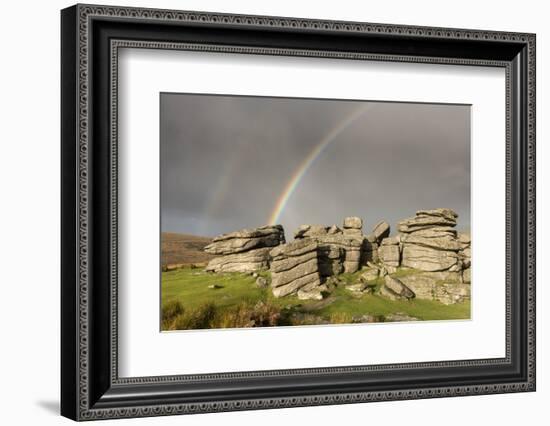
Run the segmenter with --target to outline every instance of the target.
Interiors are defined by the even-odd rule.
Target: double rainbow
[[[304,159],[300,165],[296,169],[286,184],[283,191],[278,198],[270,215],[268,221],[269,226],[277,224],[291,196],[306,173],[315,161],[323,152],[339,135],[362,115],[368,108],[371,104],[365,104],[354,111],[340,122],[326,134]]]

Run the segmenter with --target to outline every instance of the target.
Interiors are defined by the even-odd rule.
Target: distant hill
[[[184,234],[163,232],[161,235],[161,261],[162,265],[184,264],[201,264],[206,263],[215,256],[204,252],[203,248],[211,242],[213,238]]]

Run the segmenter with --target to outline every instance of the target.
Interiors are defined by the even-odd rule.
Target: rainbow
[[[293,193],[303,177],[311,166],[327,147],[340,134],[349,126],[363,114],[370,105],[366,104],[357,109],[339,123],[327,133],[304,159],[300,165],[296,169],[286,184],[282,192],[279,196],[269,217],[268,224],[273,225],[277,224],[281,215]]]

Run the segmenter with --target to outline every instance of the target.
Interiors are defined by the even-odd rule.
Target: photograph
[[[392,101],[277,97],[161,92],[159,97],[160,117],[160,331],[462,320],[471,319],[471,104],[396,102]]]
[[[10,203],[22,226],[6,221],[19,243],[8,249],[22,259],[6,289],[19,289],[29,241],[47,242],[40,272],[52,267],[59,276],[60,293],[40,284],[28,315],[21,315],[20,293],[3,298],[16,308],[11,317],[30,321],[9,329],[30,354],[58,340],[49,357],[38,364],[35,406],[77,421],[99,420],[210,414],[203,419],[252,419],[250,424],[281,422],[274,409],[296,408],[302,423],[321,405],[328,425],[368,406],[369,419],[393,423],[438,424],[452,412],[457,424],[475,423],[479,409],[496,413],[500,424],[518,424],[542,406],[537,340],[547,321],[537,321],[537,302],[546,298],[536,292],[536,241],[547,221],[535,221],[545,180],[537,177],[537,115],[537,76],[544,75],[544,54],[537,46],[548,45],[550,31],[539,8],[522,5],[511,12],[496,2],[486,9],[417,7],[401,1],[402,7],[373,4],[348,8],[336,3],[331,9],[258,5],[171,9],[169,4],[102,5],[85,4],[42,6],[32,24],[43,33],[34,55],[24,53],[8,88],[15,96],[10,109],[24,112],[8,141],[36,141],[37,153],[26,143],[7,144],[23,151],[21,165],[8,154],[9,163],[42,186],[49,171],[58,196],[43,190],[15,190],[22,200]],[[37,87],[22,70],[55,59],[33,99],[49,105],[31,119],[20,87]],[[61,310],[51,322],[59,336],[45,334],[45,319],[54,306]],[[51,237],[20,238],[23,230],[54,232]],[[51,206],[55,226],[50,226],[36,206]],[[21,339],[21,329],[35,330],[38,317],[42,326],[32,339]],[[33,413],[22,404],[14,404],[14,419]],[[7,388],[29,387],[17,374]],[[59,132],[61,150],[45,143]],[[12,31],[27,40],[39,33]],[[20,138],[29,129],[37,136]],[[47,173],[34,173],[46,164]]]

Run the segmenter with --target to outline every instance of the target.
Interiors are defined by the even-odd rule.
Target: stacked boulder
[[[364,241],[363,240],[362,259],[361,264],[364,266],[374,262],[375,263],[379,261],[379,249],[382,242],[385,238],[389,236],[390,232],[390,226],[386,221],[381,221],[374,226],[370,234],[366,235]]]
[[[357,217],[345,217],[343,224],[343,232],[345,235],[349,235],[357,237],[363,237],[362,229],[363,223],[361,218]]]
[[[398,229],[401,233],[400,240],[402,247],[402,253],[401,266],[432,272],[441,271],[457,272],[462,270],[462,262],[458,253],[461,247],[455,230],[457,214],[450,209],[441,209],[417,211],[416,216],[399,222]]]
[[[389,275],[384,276],[384,285],[380,289],[380,294],[392,300],[410,300],[416,296],[414,292],[400,280]]]
[[[378,255],[380,263],[384,266],[385,270],[389,273],[395,273],[400,265],[401,259],[401,247],[400,245],[401,239],[399,235],[385,238],[381,241],[380,247],[378,247]]]
[[[358,271],[361,266],[362,252],[365,238],[362,232],[362,220],[357,217],[349,217],[344,219],[344,225],[342,229],[335,225],[329,227],[320,225],[303,225],[295,232],[294,237],[297,240],[309,240],[314,241],[318,244],[319,260],[319,269],[322,276],[331,276],[346,272],[352,273]]]
[[[469,248],[469,236],[463,236],[457,235],[456,227],[458,215],[451,209],[440,208],[431,210],[421,210],[416,213],[415,217],[403,220],[397,225],[400,232],[398,237],[401,255],[400,266],[419,270],[419,273],[408,275],[400,278],[403,284],[412,290],[419,299],[435,300],[445,304],[451,304],[469,300],[470,296],[470,285],[465,283],[463,270],[470,265]]]
[[[278,246],[270,251],[271,261],[270,267],[272,292],[275,297],[281,297],[296,293],[300,299],[323,299],[322,291],[327,288],[321,285],[321,279],[318,266],[318,245],[316,241],[306,239],[302,239]]]
[[[458,272],[440,271],[435,272],[421,272],[401,277],[400,281],[415,293],[417,299],[434,300],[447,305],[466,301],[470,299],[471,293],[470,284],[462,282],[462,274]]]
[[[371,233],[374,238],[376,242],[379,242],[390,235],[390,226],[387,222],[383,221],[381,221],[374,226],[372,231]]]
[[[459,233],[457,237],[460,245],[459,255],[461,259],[463,265],[463,269],[462,274],[464,282],[469,283],[471,282],[471,239],[469,233]]]
[[[345,217],[343,226],[301,225],[294,235],[294,241],[286,243],[282,225],[266,226],[253,229],[246,229],[218,236],[205,248],[206,252],[217,256],[208,263],[206,271],[251,273],[269,269],[271,273],[271,288],[275,297],[296,295],[301,299],[322,299],[332,280],[342,273],[353,273],[362,270],[359,281],[349,284],[345,287],[359,296],[373,290],[379,277],[384,277],[384,283],[380,288],[380,294],[393,300],[408,300],[412,298],[435,300],[448,304],[464,301],[470,298],[471,239],[469,233],[456,233],[457,215],[452,209],[418,210],[415,216],[397,223],[399,234],[390,237],[390,226],[386,221],[378,222],[367,236],[363,234],[363,221],[357,217]],[[397,278],[393,275],[400,267],[414,270]],[[259,287],[270,285],[265,278],[260,277]]]
[[[268,269],[271,260],[269,252],[276,246],[285,243],[284,231],[282,225],[276,225],[272,226],[265,226],[253,229],[245,229],[221,235],[214,238],[211,244],[207,245],[204,249],[207,253],[213,254],[218,256],[211,260],[206,267],[206,271],[219,272],[237,272],[250,273],[256,271]]]

